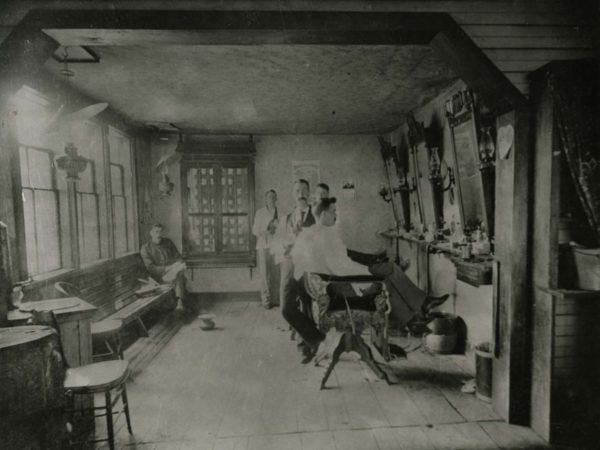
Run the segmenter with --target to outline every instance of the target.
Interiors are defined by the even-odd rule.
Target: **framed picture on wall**
[[[310,201],[312,203],[316,186],[320,181],[320,160],[304,160],[302,161],[292,161],[292,183],[299,179],[306,179],[310,184],[310,188],[312,193]]]

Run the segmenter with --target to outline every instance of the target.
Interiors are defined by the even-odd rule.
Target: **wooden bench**
[[[167,288],[153,296],[139,297],[135,293],[144,285],[139,279],[148,279],[149,275],[139,254],[135,253],[115,260],[106,261],[90,267],[72,271],[61,277],[42,282],[36,282],[33,286],[29,286],[24,289],[27,300],[38,300],[46,298],[56,298],[58,295],[54,288],[54,283],[59,280],[72,284],[80,291],[82,299],[96,307],[97,310],[92,320],[99,321],[106,319],[117,319],[122,321],[125,325],[134,322],[138,324],[141,332],[147,336],[147,330],[142,320],[142,316],[150,310],[164,305],[175,308],[174,288]]]
[[[140,327],[140,329],[145,336],[148,336],[148,332],[146,327],[142,320],[142,316],[149,310],[153,309],[167,297],[173,299],[173,288],[163,289],[160,292],[154,295],[137,298],[122,308],[117,310],[105,318],[106,319],[120,320],[125,325],[134,321],[136,321]]]

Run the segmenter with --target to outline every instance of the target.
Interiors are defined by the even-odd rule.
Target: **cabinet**
[[[597,419],[600,415],[600,388],[598,384],[598,375],[600,371],[600,292],[549,289],[537,287],[535,309],[532,385],[532,428],[549,442],[580,447],[590,446],[597,448],[600,442],[595,429]]]

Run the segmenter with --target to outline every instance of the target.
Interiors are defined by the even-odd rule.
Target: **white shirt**
[[[343,243],[337,227],[329,227],[317,224],[315,226],[303,229],[301,233],[299,234],[292,250],[292,257],[294,265],[294,276],[297,280],[306,272],[311,272],[342,276],[353,275],[370,275],[368,268],[351,260],[347,255],[347,248]]]
[[[264,249],[269,248],[273,239],[273,235],[268,232],[268,226],[271,221],[275,215],[275,211],[269,211],[267,207],[264,207],[259,209],[256,213],[253,226],[252,232],[257,238],[256,245],[256,249]]]

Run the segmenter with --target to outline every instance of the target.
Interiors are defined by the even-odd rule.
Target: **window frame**
[[[35,191],[53,192],[55,200],[54,204],[56,212],[57,224],[57,235],[59,255],[58,254],[59,267],[43,272],[32,273],[28,256],[26,256],[27,262],[26,266],[28,274],[32,278],[55,272],[60,271],[65,269],[65,256],[63,253],[63,237],[61,231],[62,226],[60,193],[58,186],[56,168],[54,161],[56,156],[54,150],[33,145],[24,144],[19,142],[19,159],[21,156],[21,149],[25,150],[28,175],[30,172],[30,158],[29,151],[32,150],[44,153],[48,156],[51,181],[51,188],[45,188],[26,186],[20,181],[21,195],[21,201],[25,203],[24,192],[25,190],[32,192],[33,208],[33,222],[35,243],[36,267],[36,271],[39,270],[40,260],[39,256],[38,227],[36,215],[35,196]],[[25,207],[23,204],[23,216],[25,213]],[[22,174],[20,174],[20,180],[22,180]],[[25,255],[29,252],[25,249]],[[22,232],[25,234],[25,228]]]
[[[103,136],[105,142],[104,146],[105,150],[105,164],[107,168],[105,175],[107,182],[107,197],[109,200],[110,239],[109,252],[111,259],[120,258],[138,252],[140,248],[139,241],[138,217],[137,188],[137,174],[135,162],[135,139],[128,133],[112,125],[107,124]],[[112,161],[110,151],[111,133],[121,138],[127,139],[129,143],[129,162],[131,170],[131,200],[129,203],[127,197],[125,183],[125,168],[122,164]],[[118,255],[116,251],[115,228],[115,197],[119,197],[124,199],[125,209],[125,236],[127,251]],[[112,166],[118,167],[121,177],[121,194],[113,194]],[[129,224],[128,216],[131,216],[131,224]],[[130,236],[130,226],[132,228]]]
[[[183,153],[180,166],[180,175],[182,211],[182,255],[189,267],[208,268],[256,267],[255,241],[252,232],[252,222],[254,218],[255,208],[254,194],[255,188],[255,150],[252,141],[234,146],[220,147],[217,152],[213,147],[204,145],[192,151]],[[189,169],[198,168],[214,167],[221,176],[217,179],[215,174],[215,212],[209,216],[214,217],[215,229],[215,253],[191,252],[191,246],[189,216],[194,215],[207,216],[207,213],[188,213],[189,201],[190,196],[187,177]],[[247,172],[247,214],[222,213],[222,192],[221,183],[223,170],[229,168],[245,168]],[[223,234],[222,217],[247,215],[247,231],[248,251],[242,252],[223,252],[222,238]]]
[[[77,266],[79,267],[99,261],[103,259],[102,250],[102,233],[101,226],[102,224],[100,208],[100,199],[101,195],[98,191],[98,186],[96,170],[96,161],[89,159],[87,159],[89,166],[92,180],[91,183],[93,190],[91,191],[84,191],[80,190],[80,183],[77,183],[75,187],[75,193],[77,204],[77,221],[78,225],[77,236],[79,248],[78,253],[79,259]],[[91,196],[95,199],[96,221],[96,237],[98,249],[98,257],[91,261],[83,261],[83,256],[82,245],[85,241],[86,231],[83,225],[80,221],[83,217],[83,200],[84,196]]]

